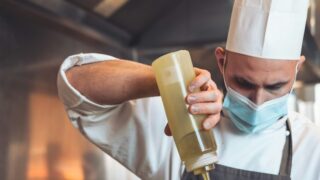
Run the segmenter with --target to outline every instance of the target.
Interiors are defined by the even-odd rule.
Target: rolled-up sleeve
[[[166,122],[166,118],[161,99],[158,97],[146,98],[128,101],[124,103],[116,105],[104,105],[98,104],[85,97],[68,82],[65,72],[72,67],[90,63],[94,63],[109,60],[115,60],[116,58],[107,55],[99,54],[79,54],[67,58],[62,64],[59,72],[57,81],[59,97],[63,102],[69,117],[74,126],[78,128],[84,136],[97,146],[122,164],[142,179],[180,179],[183,169],[180,159],[171,137],[166,137],[163,132]]]

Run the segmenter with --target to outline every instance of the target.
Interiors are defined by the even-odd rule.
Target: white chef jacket
[[[94,102],[79,93],[68,81],[64,72],[74,66],[101,61],[115,59],[114,57],[106,55],[91,53],[93,54],[81,54],[68,57],[61,66],[58,76],[58,89],[59,95],[65,106],[69,117],[74,126],[78,128],[88,139],[102,150],[118,161],[139,177],[143,179],[158,180],[177,180],[181,178],[185,168],[180,159],[172,137],[166,136],[163,131],[167,121],[161,99],[160,97],[156,97],[146,98],[128,101],[117,105],[101,105]],[[281,119],[270,127],[258,133],[250,134],[243,134],[237,130],[227,117],[222,117],[221,121],[212,131],[215,137],[218,148],[218,164],[235,168],[252,171],[274,174],[278,174],[286,135],[288,135],[285,124],[286,117]],[[310,121],[297,113],[289,113],[289,119],[292,127],[293,149],[293,162],[291,176],[292,180],[320,180],[320,128],[315,125]]]

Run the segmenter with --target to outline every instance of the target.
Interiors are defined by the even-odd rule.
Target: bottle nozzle
[[[192,172],[196,175],[200,175],[201,174],[204,180],[210,180],[209,171],[213,169],[214,169],[214,164],[209,164],[211,165],[207,165],[197,169]]]
[[[202,173],[203,180],[210,180],[210,177],[208,172],[203,172],[205,173]]]

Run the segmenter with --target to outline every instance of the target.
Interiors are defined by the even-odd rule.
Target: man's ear
[[[298,63],[299,63],[297,69],[298,67],[298,71],[300,71],[302,66],[306,59],[305,56],[302,55],[299,60]]]
[[[223,48],[219,47],[218,46],[215,50],[215,55],[219,69],[222,74],[223,72],[225,57],[225,50]]]

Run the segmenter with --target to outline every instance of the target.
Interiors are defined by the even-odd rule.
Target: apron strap
[[[290,119],[287,119],[286,124],[287,130],[289,133],[290,134],[286,135],[286,140],[283,151],[282,156],[282,158],[280,168],[279,175],[285,175],[290,177],[292,165],[292,135],[291,126],[289,120]]]

